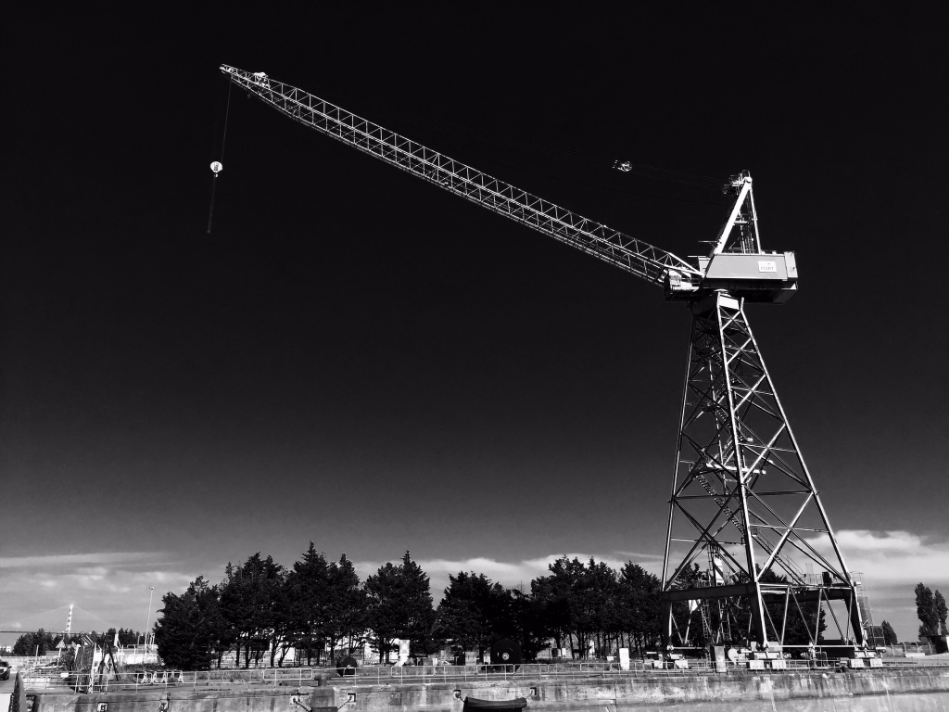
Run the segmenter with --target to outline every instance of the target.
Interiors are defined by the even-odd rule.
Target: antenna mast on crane
[[[701,613],[701,643],[725,643],[748,639],[762,651],[786,647],[787,622],[799,612],[812,647],[820,643],[824,604],[836,623],[843,647],[865,647],[855,586],[745,314],[745,303],[781,304],[796,293],[798,276],[794,253],[762,251],[751,176],[746,172],[733,177],[724,188],[736,201],[709,255],[694,263],[539,198],[290,85],[225,65],[220,68],[232,82],[292,119],[426,181],[662,287],[668,300],[686,302],[692,317],[688,364],[683,390],[663,567],[663,640],[669,647],[696,645],[700,637],[690,633],[692,620]],[[829,603],[841,601],[845,612],[838,618]]]

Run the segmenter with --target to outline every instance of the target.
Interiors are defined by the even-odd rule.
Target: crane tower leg
[[[863,646],[863,634],[854,580],[845,564],[835,536],[748,323],[742,301],[722,291],[690,305],[693,318],[680,421],[663,570],[662,635],[667,646],[704,646],[726,629],[762,650],[790,646],[817,646],[824,640],[839,640],[842,646]],[[821,634],[828,623],[836,623],[840,637]],[[831,604],[847,609],[837,616]],[[721,605],[701,607],[717,599]]]

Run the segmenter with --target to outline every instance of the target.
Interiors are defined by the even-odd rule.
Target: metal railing
[[[451,682],[599,678],[653,677],[734,674],[799,674],[836,671],[871,672],[883,669],[910,669],[934,666],[949,667],[949,659],[915,659],[881,660],[882,667],[851,668],[839,661],[795,660],[727,661],[723,664],[705,660],[669,661],[631,661],[628,669],[623,669],[619,663],[557,663],[553,664],[436,666],[414,667],[369,666],[346,669],[341,677],[335,668],[263,668],[244,670],[218,670],[193,672],[165,671],[95,675],[74,673],[25,677],[24,682],[28,689],[70,689],[80,692],[95,692],[165,688],[229,688],[247,685],[262,687],[343,686]]]
[[[25,682],[30,689],[71,689],[81,692],[131,690],[177,687],[229,687],[237,685],[277,686],[290,685],[313,685],[326,678],[326,671],[299,668],[283,669],[275,668],[245,670],[181,671],[168,670],[112,673],[70,673],[62,672],[26,677]]]

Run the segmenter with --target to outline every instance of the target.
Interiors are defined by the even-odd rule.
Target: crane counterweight
[[[702,275],[697,285],[671,269],[667,273],[664,284],[667,299],[693,301],[724,289],[734,296],[750,302],[785,303],[797,292],[797,270],[794,252],[773,253],[721,253],[706,257],[697,257],[698,267]]]

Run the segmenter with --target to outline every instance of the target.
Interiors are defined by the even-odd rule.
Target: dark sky
[[[207,234],[212,160],[220,159],[228,89],[218,65],[265,71],[593,219],[685,256],[706,252],[730,206],[713,185],[651,180],[578,160],[578,153],[715,177],[751,170],[765,249],[797,251],[801,293],[784,307],[750,307],[751,322],[835,528],[845,534],[883,613],[912,634],[911,587],[920,577],[949,589],[946,465],[946,218],[945,53],[932,15],[892,14],[855,3],[841,10],[732,8],[643,13],[640,3],[616,14],[591,9],[447,4],[423,14],[401,4],[383,12],[321,2],[305,13],[215,5],[195,13],[106,9],[18,18],[1,47],[6,78],[2,175],[2,340],[0,626],[20,624],[73,601],[104,620],[140,627],[150,587],[175,591],[199,573],[218,581],[225,564],[262,550],[289,566],[311,540],[334,559],[344,552],[367,570],[410,549],[438,581],[475,559],[508,585],[533,576],[542,558],[571,552],[654,566],[662,545],[689,320],[686,308],[663,302],[661,290],[299,126],[236,89],[231,94],[212,234]]]

